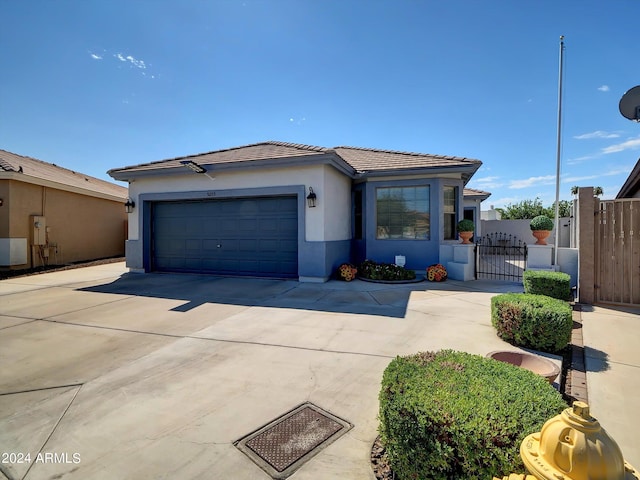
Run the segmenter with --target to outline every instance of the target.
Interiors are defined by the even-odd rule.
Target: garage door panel
[[[258,222],[254,217],[250,219],[242,219],[238,220],[237,227],[241,232],[245,233],[258,234],[257,230]]]
[[[297,276],[297,250],[298,246],[297,197],[257,197],[249,199],[234,199],[180,202],[157,202],[153,209],[153,268],[157,270],[269,276]]]
[[[277,227],[279,231],[284,232],[291,232],[296,231],[297,233],[297,219],[293,218],[280,218],[282,219],[278,219]]]
[[[254,239],[243,239],[238,241],[238,251],[241,252],[254,252],[258,250],[258,244],[259,244],[258,240]]]
[[[260,218],[258,221],[258,227],[262,233],[278,233],[278,225],[276,221],[272,218]]]
[[[213,252],[214,252],[218,249],[218,245],[220,244],[218,239],[203,239],[202,241],[202,245],[203,253],[209,255]]]
[[[278,249],[282,252],[290,254],[296,254],[297,256],[297,242],[285,240],[280,240],[279,243]]]
[[[185,233],[188,235],[199,235],[203,230],[203,222],[201,218],[189,218],[184,220],[184,225]]]
[[[185,248],[184,247],[184,241],[168,238],[161,241],[157,242],[155,251],[157,255],[162,257],[167,256],[180,256],[184,255]]]
[[[162,222],[157,223],[155,232],[163,236],[172,236],[173,232],[185,230],[186,226],[186,222],[184,218],[170,217],[166,217],[162,219]]]

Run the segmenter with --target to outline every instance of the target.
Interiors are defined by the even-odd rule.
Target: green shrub
[[[525,369],[475,355],[447,350],[434,353],[430,352],[394,359],[384,372],[380,395],[379,430],[391,467],[400,479],[486,479],[505,476],[524,469],[519,453],[520,445],[526,435],[541,430],[544,423],[567,407],[560,395],[545,379]]]
[[[566,302],[543,295],[509,293],[491,297],[491,319],[499,337],[506,341],[521,346],[549,352],[557,352],[564,348],[570,341],[573,324],[571,308]]]
[[[362,277],[374,280],[384,280],[388,281],[401,280],[412,280],[416,278],[415,271],[393,264],[377,263],[370,260],[364,260],[358,267],[358,274]]]
[[[525,293],[544,295],[562,300],[571,300],[571,278],[568,274],[561,272],[526,270],[523,275],[523,280]]]
[[[540,215],[533,218],[530,223],[530,228],[532,231],[541,230],[545,230],[552,231],[554,225],[552,220],[548,217],[544,215]]]
[[[475,226],[474,222],[468,219],[464,219],[457,223],[457,231],[460,232],[473,232],[475,228]]]

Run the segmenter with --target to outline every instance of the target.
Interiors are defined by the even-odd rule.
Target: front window
[[[376,188],[377,210],[377,239],[413,239],[428,240],[430,236],[430,203],[429,196],[430,190],[429,186],[417,186],[413,187]]]
[[[444,240],[454,240],[456,237],[457,199],[458,187],[448,186],[444,186]]]

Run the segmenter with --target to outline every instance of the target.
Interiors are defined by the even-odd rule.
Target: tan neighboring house
[[[127,215],[124,204],[127,198],[127,189],[118,185],[32,158],[0,150],[0,270],[23,269],[119,256],[124,254]]]

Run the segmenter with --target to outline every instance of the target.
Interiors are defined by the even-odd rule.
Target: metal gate
[[[489,233],[477,239],[475,249],[475,279],[494,279],[514,281],[522,281],[522,276],[526,266],[527,256],[527,248],[526,244],[515,236],[503,233]]]

